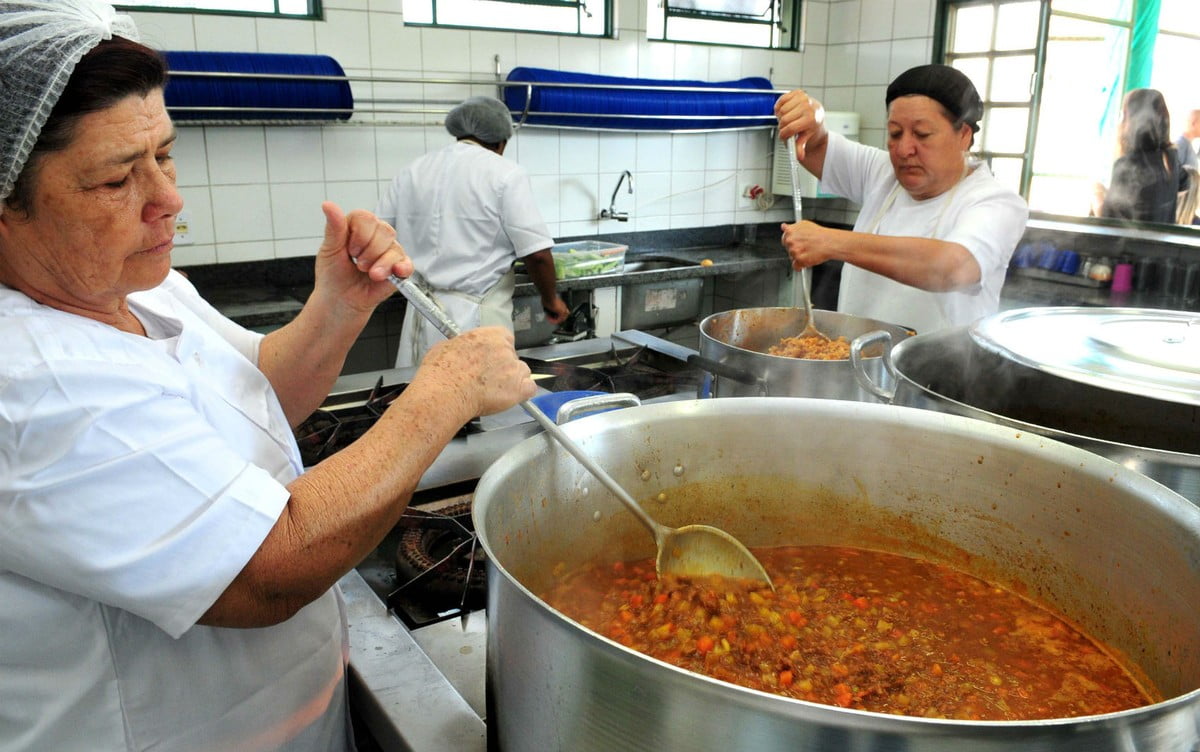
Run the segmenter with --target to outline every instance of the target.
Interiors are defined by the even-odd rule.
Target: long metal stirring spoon
[[[828,336],[817,329],[814,324],[814,315],[810,290],[810,269],[806,266],[793,278],[794,286],[794,298],[797,286],[802,296],[806,318],[806,324],[799,337],[819,337],[829,341]],[[794,221],[798,223],[802,220],[802,199],[799,175],[799,165],[796,155],[796,137],[792,136],[786,139],[789,153],[788,158],[794,208]]]
[[[744,545],[730,534],[718,528],[699,524],[672,528],[657,522],[604,470],[531,401],[525,400],[519,404],[538,424],[623,503],[653,534],[657,548],[656,567],[657,574],[698,575],[716,574],[723,576],[763,581],[774,589],[770,579],[762,565]],[[411,277],[403,279],[391,274],[389,280],[409,302],[448,339],[460,334],[460,329],[435,300],[429,297]]]

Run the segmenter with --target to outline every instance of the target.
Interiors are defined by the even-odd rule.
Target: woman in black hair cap
[[[809,221],[783,225],[783,243],[796,270],[832,260],[844,261],[838,300],[838,311],[914,328],[919,333],[967,323],[997,311],[1008,262],[1024,230],[1028,209],[1022,197],[996,180],[986,165],[967,156],[982,116],[982,102],[972,82],[954,67],[924,64],[902,73],[887,87],[887,151],[848,140],[825,129],[823,107],[802,89],[788,92],[775,105],[781,139],[797,136],[797,160],[822,181],[823,189],[861,205],[853,232],[828,228]]]

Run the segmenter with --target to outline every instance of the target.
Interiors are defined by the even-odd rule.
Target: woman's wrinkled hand
[[[328,296],[331,300],[365,311],[371,310],[396,290],[387,278],[392,274],[402,278],[412,275],[413,265],[396,239],[395,229],[367,210],[355,210],[346,215],[336,203],[325,201],[321,207],[326,219],[324,238],[316,257],[314,295]]]
[[[504,328],[491,326],[468,330],[453,338],[437,343],[425,356],[414,379],[434,379],[443,386],[458,393],[463,401],[466,413],[472,416],[487,415],[502,411],[521,401],[532,398],[537,392],[528,365],[519,359],[515,351],[513,334]]]
[[[810,221],[805,220],[797,223],[781,223],[782,236],[781,243],[789,255],[793,269],[800,270],[817,265],[833,258],[830,240],[830,230]]]
[[[824,131],[824,120],[825,112],[823,106],[801,89],[797,89],[783,95],[775,102],[774,111],[779,123],[778,137],[783,141],[792,136],[796,136],[796,159],[803,161],[808,143],[819,137]]]

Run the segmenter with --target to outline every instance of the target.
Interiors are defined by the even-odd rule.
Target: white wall
[[[803,53],[647,42],[644,34],[644,0],[618,0],[618,39],[583,39],[546,35],[404,27],[400,0],[324,0],[325,18],[321,22],[165,13],[133,13],[144,42],[159,49],[314,53],[334,56],[351,76],[494,80],[497,55],[501,75],[520,65],[623,76],[724,80],[765,75],[778,90],[804,86],[832,110],[854,110],[863,115],[861,140],[883,144],[883,95],[888,81],[904,68],[929,61],[935,0],[805,0],[808,25]],[[374,208],[380,190],[403,164],[451,139],[440,126],[371,124],[320,126],[183,126],[175,153],[192,243],[175,248],[175,265],[223,263],[312,255],[324,228],[319,203],[328,198],[347,208]],[[555,237],[791,220],[791,201],[784,199],[762,212],[741,192],[751,184],[768,185],[772,134],[767,130],[685,134],[596,132],[524,127],[505,152],[529,170],[541,209]],[[631,214],[627,224],[597,219],[599,209],[607,207],[619,174],[627,168],[636,176],[634,196],[621,192],[616,207]],[[413,95],[399,84],[354,83],[355,100]],[[427,97],[456,101],[474,93],[495,94],[495,87],[427,86]]]

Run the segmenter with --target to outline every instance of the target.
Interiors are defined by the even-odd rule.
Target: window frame
[[[143,3],[114,3],[114,8],[121,12],[162,13],[177,13],[272,18],[276,18],[292,20],[323,20],[322,0],[306,0],[308,7],[307,13],[301,14],[285,13],[278,10],[280,0],[274,0],[276,11],[250,11],[234,9],[219,9],[188,7],[170,7],[150,5]],[[227,0],[232,3],[237,0]]]
[[[1099,23],[1129,31],[1129,41],[1124,53],[1123,73],[1120,85],[1119,100],[1132,88],[1137,88],[1130,79],[1130,72],[1135,66],[1144,64],[1146,54],[1153,60],[1153,50],[1138,49],[1134,46],[1132,28],[1145,20],[1139,14],[1148,13],[1147,6],[1134,3],[1129,21],[1084,14],[1079,12],[1053,9],[1053,0],[1036,0],[1039,4],[1039,18],[1034,57],[1034,65],[1024,150],[1023,154],[977,152],[986,160],[992,157],[1021,157],[1022,163],[1019,191],[1028,201],[1035,177],[1041,174],[1051,178],[1055,173],[1038,173],[1034,161],[1046,79],[1052,18],[1058,17]],[[998,7],[1023,0],[937,0],[934,23],[933,60],[952,65],[955,60],[984,57],[994,59],[1011,53],[996,50],[994,36],[988,51],[980,53],[956,53],[948,49],[952,38],[951,15],[958,9],[985,6]],[[1175,30],[1161,30],[1156,27],[1155,40],[1165,35],[1200,40],[1200,33],[1192,34]],[[990,102],[986,92],[980,91],[984,102],[984,124],[993,107],[1004,103]],[[1030,207],[1033,211],[1054,214]],[[1173,122],[1173,130],[1178,130],[1178,124]],[[1017,54],[1027,54],[1027,49]]]
[[[665,42],[679,44],[693,44],[774,51],[803,51],[807,4],[805,0],[771,0],[772,18],[764,21],[760,17],[743,14],[677,8],[672,11],[669,0],[647,0],[647,21],[650,13],[654,12],[656,2],[662,8],[663,22],[663,38],[650,36],[647,28],[647,38],[649,42]],[[744,23],[748,25],[789,26],[780,33],[780,46],[764,46],[723,42],[700,41],[682,38],[670,38],[669,33],[669,22],[671,18],[728,23]],[[788,25],[788,16],[794,20]]]
[[[603,22],[603,30],[596,34],[579,31],[574,32],[510,27],[482,26],[463,24],[441,23],[437,21],[437,7],[439,0],[428,0],[431,4],[433,21],[413,21],[405,18],[405,26],[425,28],[455,29],[536,34],[542,34],[592,39],[615,38],[615,10],[616,0],[597,0],[602,4]],[[574,6],[586,13],[589,9],[589,0],[489,0],[493,2],[504,2],[516,5],[560,7]]]
[[[1023,197],[1028,196],[1032,175],[1033,152],[1036,140],[1036,132],[1042,96],[1042,82],[1046,59],[1046,40],[1050,15],[1050,0],[1040,0],[1039,17],[1034,47],[1015,50],[995,50],[996,23],[992,24],[992,38],[988,50],[982,52],[958,53],[947,50],[953,29],[950,23],[951,10],[966,7],[992,6],[997,14],[1001,5],[1024,0],[938,0],[936,12],[933,47],[935,60],[951,66],[957,60],[988,59],[990,71],[992,61],[1004,57],[1012,57],[1033,54],[1034,68],[1030,97],[1027,102],[999,101],[990,99],[990,90],[980,91],[983,107],[983,121],[985,125],[994,108],[1029,107],[1023,152],[1018,153],[991,151],[980,149],[973,152],[989,163],[993,157],[1022,159],[1022,166],[1018,189]]]

